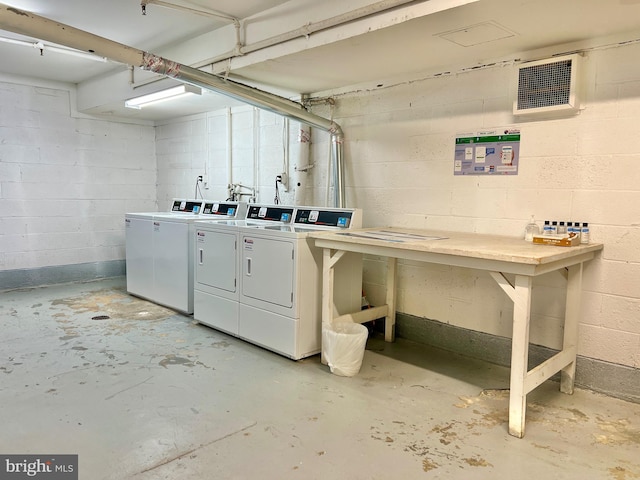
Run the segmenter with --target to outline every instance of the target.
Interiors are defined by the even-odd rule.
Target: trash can
[[[331,325],[323,325],[322,336],[322,351],[324,358],[329,366],[332,373],[342,376],[354,376],[359,372],[362,362],[368,334],[368,329],[361,324],[349,322],[338,322]]]

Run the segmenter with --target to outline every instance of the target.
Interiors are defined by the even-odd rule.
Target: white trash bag
[[[322,336],[322,352],[325,360],[330,367],[331,373],[342,376],[354,376],[359,372],[363,360],[364,352],[368,335],[368,329],[361,324],[349,322],[338,322],[331,325],[323,325]]]

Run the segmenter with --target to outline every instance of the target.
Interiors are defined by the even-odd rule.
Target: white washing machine
[[[129,213],[125,215],[127,291],[132,294],[189,314],[193,312],[193,247],[192,242],[193,222],[197,219],[205,204],[205,200],[174,199],[168,212]]]
[[[292,225],[248,225],[239,227],[240,262],[241,278],[240,284],[238,336],[251,342],[296,360],[319,353],[321,349],[322,301],[322,250],[316,247],[309,234],[321,230],[344,230],[360,228],[362,224],[362,212],[358,209],[328,209],[312,207],[297,207]],[[339,314],[360,310],[362,293],[362,254],[347,254],[336,267],[335,278],[336,304]]]
[[[255,225],[284,225],[292,222],[294,207],[255,204],[248,206],[244,220],[200,220],[195,223],[195,267],[194,296],[194,319],[201,323],[236,336],[239,334],[239,278],[238,233],[240,226]]]

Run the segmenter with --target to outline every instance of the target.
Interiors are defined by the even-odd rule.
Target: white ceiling
[[[581,50],[640,39],[640,0],[480,0],[470,4],[415,18],[410,14],[430,2],[416,2],[389,13],[383,21],[380,15],[366,18],[369,27],[350,24],[248,55],[231,63],[230,77],[285,95],[325,92],[357,85],[382,85],[397,78],[414,78],[545,53],[552,54],[570,49]],[[213,58],[229,49],[204,34],[220,29],[232,29],[225,20],[149,3],[143,17],[139,0],[4,0],[5,4],[147,51],[160,54],[177,61],[192,64],[185,59],[168,57],[164,52],[180,52],[180,46],[196,44],[204,53],[197,59]],[[79,84],[125,68],[119,64],[95,62],[47,50],[41,55],[39,49],[0,42],[0,73]],[[302,7],[309,6],[309,0],[190,0],[166,0],[176,4],[199,10],[213,9],[245,20],[246,33],[259,31],[277,16],[282,32],[294,30],[306,24],[319,21],[317,8],[306,17]],[[120,101],[95,107],[90,113],[156,120],[216,108],[227,102],[226,98],[210,93],[181,104],[177,102],[139,111],[124,110]],[[334,15],[338,4],[345,12],[373,1],[365,0],[342,1],[324,0],[327,18]],[[35,43],[38,39],[0,30],[0,37],[19,39]]]

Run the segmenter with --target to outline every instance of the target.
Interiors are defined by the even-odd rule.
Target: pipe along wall
[[[334,207],[345,207],[343,173],[343,133],[341,127],[333,121],[310,113],[299,104],[271,94],[161,57],[31,13],[0,3],[0,29],[48,41],[107,58],[116,62],[134,66],[225,95],[253,106],[267,110],[298,121],[327,132],[331,135],[334,184]]]

